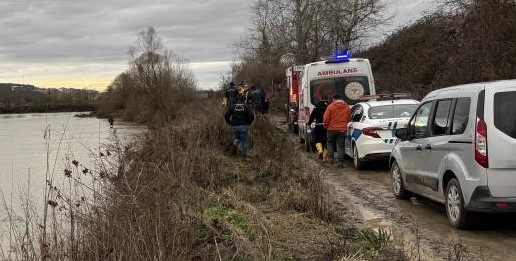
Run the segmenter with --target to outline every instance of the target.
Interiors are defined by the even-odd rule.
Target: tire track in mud
[[[415,197],[408,201],[400,201],[395,199],[390,189],[390,178],[387,169],[359,171],[353,170],[351,161],[346,161],[347,167],[340,169],[328,164],[321,163],[315,156],[304,152],[295,135],[286,135],[292,142],[302,156],[313,166],[320,169],[324,174],[324,178],[330,187],[330,191],[337,208],[346,211],[346,218],[360,226],[365,226],[375,230],[386,229],[392,232],[394,242],[412,260],[494,260],[485,256],[490,254],[481,247],[464,245],[460,239],[460,232],[457,237],[449,238],[450,234],[456,235],[448,230],[455,230],[447,225],[439,224],[440,228],[436,229],[427,221],[437,215],[440,222],[445,222],[446,217],[442,210],[442,206],[437,206],[433,203],[419,202]],[[288,133],[286,125],[281,123],[282,119],[275,116],[274,120],[278,128]],[[428,208],[424,211],[414,211],[415,205],[421,205]],[[506,257],[497,256],[496,260],[508,260]],[[429,217],[421,216],[426,212],[431,212]]]
[[[416,218],[408,213],[404,213],[392,203],[393,196],[385,187],[381,187],[373,183],[368,184],[354,177],[356,171],[350,168],[340,169],[330,167],[325,169],[327,182],[336,192],[336,199],[346,197],[360,215],[365,226],[375,230],[384,229],[391,231],[394,241],[399,248],[404,250],[407,256],[412,260],[442,260],[447,258],[448,251],[439,236],[424,228],[419,225]]]

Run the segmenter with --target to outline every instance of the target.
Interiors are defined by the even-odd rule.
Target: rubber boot
[[[326,149],[324,149],[323,154],[323,161],[328,161],[329,151]]]
[[[319,159],[321,159],[322,160],[324,156],[323,153],[324,155],[324,149],[322,144],[321,143],[317,143],[316,145],[318,156],[319,154]]]

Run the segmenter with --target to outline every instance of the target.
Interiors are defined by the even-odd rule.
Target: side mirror
[[[395,136],[402,141],[406,141],[410,139],[409,134],[409,130],[406,128],[401,128],[396,130]]]

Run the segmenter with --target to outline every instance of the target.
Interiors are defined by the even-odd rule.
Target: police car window
[[[364,76],[350,76],[348,77],[344,77],[324,79],[314,80],[310,82],[310,88],[311,102],[314,106],[320,101],[322,96],[332,97],[337,94],[340,94],[346,102],[350,105],[354,105],[360,102],[360,98],[365,95],[370,95],[370,88],[368,78]]]
[[[379,106],[373,107],[369,109],[369,119],[379,119],[402,118],[407,118],[411,117],[414,112],[417,108],[417,104],[397,104],[393,105],[389,105]]]
[[[516,139],[516,91],[510,92],[499,92],[494,95],[494,121],[495,127],[509,136]]]
[[[417,111],[415,115],[415,117],[413,121],[414,134],[414,138],[418,139],[420,138],[424,138],[428,136],[428,125],[430,113],[433,104],[434,103],[430,102],[421,106]]]
[[[362,106],[360,105],[356,105],[352,110],[352,121],[356,122],[360,121],[364,113],[364,110]]]
[[[446,135],[448,132],[450,124],[449,120],[450,110],[452,104],[452,100],[442,100],[437,102],[436,110],[434,120],[432,126],[432,132],[433,136],[439,136]]]
[[[463,134],[465,131],[469,121],[469,116],[471,100],[470,98],[459,98],[457,101],[454,112],[452,124],[452,135],[456,135]]]

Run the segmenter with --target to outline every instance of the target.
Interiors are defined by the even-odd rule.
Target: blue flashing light
[[[333,57],[333,60],[337,62],[345,62],[349,61],[352,57],[352,56],[351,52],[347,51],[338,51],[340,52],[336,52]]]

